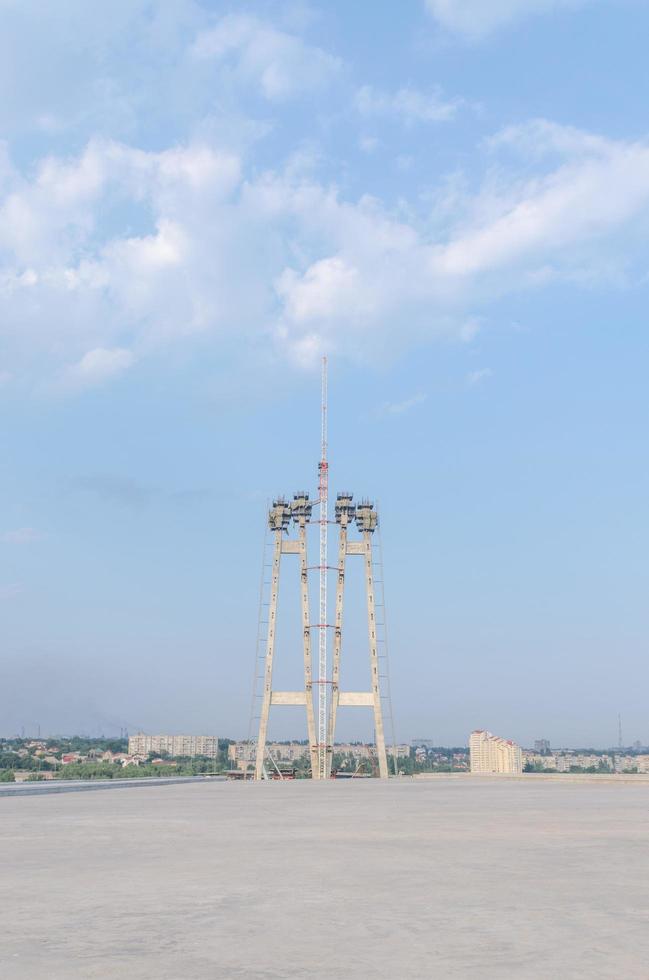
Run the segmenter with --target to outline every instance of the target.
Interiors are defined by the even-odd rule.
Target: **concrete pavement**
[[[0,799],[0,904],[1,912],[0,975],[5,980],[81,980],[119,978],[143,980],[284,980],[288,978],[470,978],[474,980],[597,980],[645,980],[649,975],[649,788],[648,784],[471,779],[242,783],[202,783],[138,789],[138,793],[90,793]]]

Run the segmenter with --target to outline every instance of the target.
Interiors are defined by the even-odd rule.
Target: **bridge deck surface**
[[[0,973],[4,980],[84,980],[115,977],[142,980],[287,980],[291,978],[426,978],[486,980],[570,980],[599,978],[645,980],[649,973],[649,784],[506,780],[486,777],[459,779],[260,783],[197,783],[123,791],[0,798],[0,906],[3,910]]]

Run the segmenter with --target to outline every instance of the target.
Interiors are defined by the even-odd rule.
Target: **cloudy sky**
[[[271,495],[317,485],[320,357],[331,359],[331,489],[351,489],[380,501],[397,736],[464,744],[472,727],[485,727],[528,743],[541,736],[566,745],[611,744],[621,712],[625,739],[649,742],[647,639],[647,310],[649,259],[649,123],[645,98],[648,9],[640,0],[412,0],[408,4],[190,0],[0,1],[0,623],[0,734],[42,731],[189,730],[239,737],[246,734],[266,504]],[[295,569],[287,567],[278,680],[300,681]],[[347,681],[357,686],[365,676],[360,581],[350,581]],[[273,734],[302,737],[300,713],[279,709]],[[370,719],[348,712],[341,734],[369,738]]]

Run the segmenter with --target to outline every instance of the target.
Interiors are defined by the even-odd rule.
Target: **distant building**
[[[534,771],[556,771],[557,765],[557,757],[552,754],[548,755],[530,751],[523,751],[523,760],[524,766],[528,767]]]
[[[358,759],[369,759],[376,756],[376,748],[374,744],[344,743],[336,743],[333,748],[334,754],[348,755]],[[386,752],[389,757],[410,757],[410,746],[406,744],[398,744],[396,745],[386,745]]]
[[[295,762],[310,754],[308,745],[304,743],[267,743],[266,748],[271,758],[283,762]],[[237,764],[241,768],[245,768],[245,764],[255,758],[255,744],[247,742],[238,742],[228,745],[228,760]]]
[[[513,741],[504,739],[483,730],[475,730],[470,737],[470,772],[475,773],[493,773],[517,775],[522,773],[523,765],[523,757],[521,748]]]
[[[146,735],[142,733],[128,737],[128,754],[132,756],[146,756],[152,753],[158,754],[165,753],[172,757],[186,757],[203,756],[211,758],[216,758],[218,754],[218,738],[213,736],[181,735]]]
[[[306,743],[267,743],[266,748],[271,759],[277,762],[295,762],[309,755],[309,749]],[[238,742],[228,745],[228,760],[239,768],[245,769],[247,765],[255,756],[255,743]],[[346,755],[358,760],[375,758],[377,750],[373,744],[353,743],[339,743],[333,747],[334,754]],[[386,752],[389,757],[409,757],[410,747],[404,744],[393,746],[386,746]]]
[[[646,772],[646,756],[642,756],[616,755],[614,757],[614,772]]]
[[[545,755],[550,753],[550,744],[549,740],[545,739],[539,739],[534,742],[534,752],[541,755]]]

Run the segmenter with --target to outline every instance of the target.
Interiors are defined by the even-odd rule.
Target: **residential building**
[[[128,755],[146,756],[152,753],[158,754],[165,753],[172,757],[186,757],[203,756],[211,758],[216,758],[218,754],[218,738],[214,736],[198,735],[147,735],[140,733],[129,737],[128,744]]]
[[[373,744],[357,743],[337,743],[333,747],[334,754],[350,755],[357,759],[368,759],[376,756],[376,749]],[[410,746],[406,744],[398,744],[393,746],[386,746],[387,755],[391,757],[410,757]]]
[[[536,752],[523,751],[523,762],[525,766],[530,766],[535,770],[539,771],[546,770],[556,770],[557,759],[554,754],[547,755]]]
[[[477,730],[470,735],[470,769],[472,773],[493,773],[515,775],[521,774],[523,767],[523,757],[521,748],[515,742],[494,735],[487,731]]]
[[[267,743],[266,748],[271,758],[279,762],[294,762],[309,755],[308,745],[304,743]],[[228,745],[228,760],[237,764],[242,768],[246,761],[250,761],[254,756],[254,743],[238,742]]]
[[[620,755],[616,754],[614,757],[614,772],[626,772],[639,771],[638,760],[638,756]]]
[[[299,742],[288,743],[267,743],[266,749],[270,757],[279,763],[295,762],[309,755],[308,744]],[[375,745],[362,743],[342,743],[334,745],[334,754],[350,756],[357,760],[366,759],[376,756]],[[241,742],[228,745],[228,760],[240,768],[245,768],[250,759],[250,753],[254,756],[255,743]],[[387,756],[408,757],[410,753],[410,746],[403,744],[393,746],[386,746]]]

